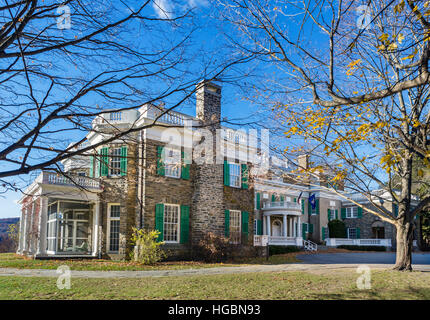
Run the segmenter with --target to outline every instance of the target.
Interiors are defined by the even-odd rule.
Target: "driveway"
[[[307,254],[299,255],[296,257],[302,261],[306,264],[395,264],[395,253],[389,252],[352,252],[350,253],[325,253]],[[413,265],[430,265],[430,253],[413,253],[412,259]]]

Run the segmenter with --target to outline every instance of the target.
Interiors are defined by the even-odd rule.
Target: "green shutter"
[[[162,160],[162,156],[164,147],[162,146],[157,146],[157,174],[161,176],[164,176],[165,174],[165,169],[164,164]]]
[[[275,194],[272,194],[272,196],[271,201],[274,202],[276,201],[276,197]]]
[[[341,217],[342,219],[346,219],[346,208],[341,208]]]
[[[123,176],[127,175],[127,146],[122,146],[121,149],[121,160],[120,162],[121,176]]]
[[[260,210],[261,208],[261,197],[260,193],[256,193],[256,202],[257,210]]]
[[[249,175],[248,166],[247,164],[242,164],[241,167],[242,185],[242,189],[248,189],[249,185],[248,183],[249,179]]]
[[[282,195],[281,194],[280,199],[281,206],[283,206],[284,202],[284,196]]]
[[[263,233],[262,227],[263,227],[262,221],[263,220],[259,219],[257,221],[257,235],[262,235]]]
[[[313,224],[309,224],[309,233],[313,233],[314,229],[314,225]]]
[[[160,232],[160,233],[157,240],[160,242],[163,241],[164,225],[164,204],[156,204],[155,213],[155,229]]]
[[[248,238],[249,226],[249,213],[245,211],[242,211],[241,215],[242,219],[242,233],[245,237],[246,239]]]
[[[230,215],[229,210],[225,210],[225,237],[227,237],[228,238],[230,234],[229,229],[230,219]]]
[[[189,206],[183,205],[181,205],[181,209],[180,228],[180,243],[188,243],[189,239]]]
[[[332,220],[331,219],[331,210],[329,209],[327,209],[327,213],[328,221]]]
[[[227,161],[228,160],[224,160],[224,185],[226,186],[230,186],[230,178],[229,165]]]
[[[297,198],[295,198],[293,200],[295,204],[297,202]]]
[[[338,209],[335,209],[335,219],[338,220]]]
[[[358,207],[358,208],[357,212],[358,210],[357,216],[358,218],[362,218],[363,213],[363,209],[360,207]]]
[[[359,239],[361,238],[360,233],[360,228],[356,228],[356,238]]]
[[[325,230],[327,229],[324,227],[322,227],[322,235],[321,233],[322,237],[323,242],[324,241],[326,237]]]
[[[90,156],[90,166],[89,177],[91,177],[91,179],[94,175],[94,156]]]
[[[304,199],[301,199],[301,207],[302,213],[304,216],[305,212],[305,204]]]
[[[189,180],[190,176],[190,164],[185,164],[185,153],[182,151],[181,155],[182,159],[181,177],[181,178],[185,180]]]
[[[307,225],[306,223],[302,223],[302,233],[303,239],[307,240],[306,239]]]
[[[319,199],[316,199],[316,214],[318,214],[319,216],[320,212]]]
[[[109,168],[108,169],[109,162],[109,158],[108,156],[109,152],[109,148],[105,147],[103,148],[101,148],[101,150],[100,155],[101,153],[100,159],[100,163],[99,168],[100,166],[100,176],[108,176]]]

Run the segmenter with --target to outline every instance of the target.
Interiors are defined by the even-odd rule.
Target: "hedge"
[[[349,245],[339,245],[341,246],[337,246],[337,248],[350,250],[363,251],[385,251],[387,250],[385,246],[367,246]]]
[[[299,247],[295,246],[269,246],[269,255],[286,254],[284,253],[298,252],[302,250]]]

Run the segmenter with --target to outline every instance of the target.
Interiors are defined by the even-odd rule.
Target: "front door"
[[[282,223],[278,220],[274,220],[272,224],[272,236],[282,236]]]
[[[372,230],[373,238],[378,239],[384,239],[385,237],[385,232],[384,227],[373,227]]]

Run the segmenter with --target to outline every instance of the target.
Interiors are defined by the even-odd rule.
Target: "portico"
[[[269,245],[294,245],[301,246],[303,242],[301,231],[301,210],[300,205],[294,202],[289,202],[284,201],[280,202],[268,202],[263,205],[263,232],[265,235],[269,235]]]

